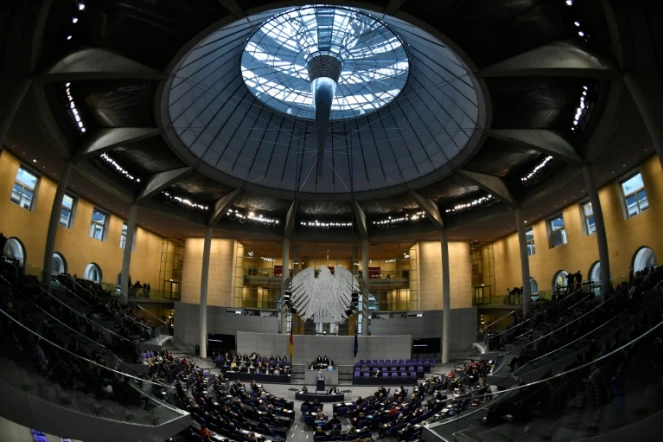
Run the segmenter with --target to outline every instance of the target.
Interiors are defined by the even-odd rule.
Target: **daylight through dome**
[[[241,62],[242,75],[245,83],[251,92],[265,104],[280,112],[303,118],[315,119],[322,102],[316,99],[316,91],[331,90],[333,99],[329,111],[329,120],[347,119],[377,110],[392,101],[401,91],[406,83],[409,70],[408,57],[402,42],[384,23],[358,10],[328,6],[308,6],[284,12],[265,22],[249,39],[244,49]]]

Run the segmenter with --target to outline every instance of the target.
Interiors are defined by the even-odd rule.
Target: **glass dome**
[[[381,21],[357,10],[330,6],[306,6],[281,13],[266,21],[248,40],[242,53],[241,70],[244,82],[253,95],[266,105],[282,113],[312,120],[316,118],[313,86],[318,77],[330,77],[336,82],[329,120],[342,120],[361,116],[378,110],[393,100],[406,85],[409,69],[408,56],[401,40]]]

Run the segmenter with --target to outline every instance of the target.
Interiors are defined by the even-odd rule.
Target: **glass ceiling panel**
[[[315,110],[307,64],[314,55],[329,54],[342,61],[342,69],[331,109],[330,120],[341,120],[357,117],[378,110],[393,100],[406,85],[409,69],[409,59],[402,42],[384,23],[358,10],[328,6],[308,6],[281,13],[263,24],[249,39],[244,49],[241,62],[241,72],[246,85],[253,94],[266,105],[282,113],[306,119],[315,119]]]

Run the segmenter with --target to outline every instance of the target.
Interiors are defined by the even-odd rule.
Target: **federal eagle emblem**
[[[353,292],[359,292],[360,288],[356,278],[350,271],[342,267],[335,267],[335,274],[332,274],[327,266],[319,266],[319,273],[316,279],[314,267],[306,268],[295,275],[292,280],[292,302],[300,318],[305,321],[312,318],[315,323],[343,323],[347,318],[346,310],[350,308]]]

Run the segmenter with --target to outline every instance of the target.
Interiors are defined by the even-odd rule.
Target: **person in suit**
[[[336,386],[333,386],[329,389],[328,394],[339,394],[339,391]]]
[[[322,363],[322,358],[319,354],[316,360],[317,363]]]
[[[383,376],[382,375],[382,373],[380,369],[377,369],[374,376],[377,377]]]
[[[325,355],[323,358],[322,363],[325,364],[329,364],[329,360],[327,356]]]

